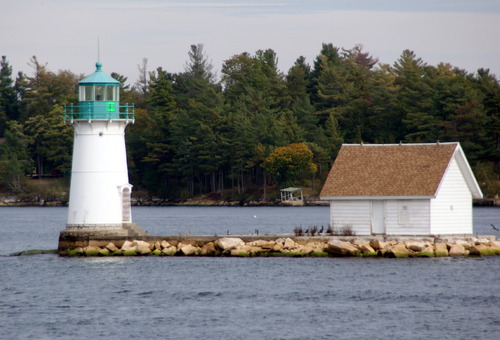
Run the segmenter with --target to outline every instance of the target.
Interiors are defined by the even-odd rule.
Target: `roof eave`
[[[462,148],[458,143],[455,151],[454,156],[465,180],[474,199],[479,199],[483,198],[483,194],[481,189],[478,183],[464,153]]]
[[[435,198],[435,196],[320,196],[320,200],[338,201],[353,200],[400,200],[431,199]]]

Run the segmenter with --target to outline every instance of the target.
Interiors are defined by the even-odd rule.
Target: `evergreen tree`
[[[310,101],[310,97],[308,90],[310,75],[310,67],[305,62],[305,57],[299,57],[289,71],[286,78],[288,109],[294,114],[298,127],[303,130],[301,134],[308,141],[313,141],[319,130],[317,125],[319,121],[317,117],[314,113],[314,108]],[[302,140],[290,140],[288,142],[298,142]]]
[[[53,110],[44,115],[41,114],[30,118],[23,124],[23,131],[27,138],[27,145],[31,158],[35,160],[36,173],[40,176],[50,172],[55,169],[57,169],[63,172],[68,171],[71,167],[71,153],[73,141],[73,129],[61,119],[62,115],[62,106],[56,106]]]
[[[438,139],[437,119],[433,114],[432,100],[433,96],[433,91],[428,74],[428,66],[423,62],[421,58],[417,58],[414,52],[406,49],[394,65],[395,73],[397,77],[395,83],[399,87],[397,95],[397,110],[404,124],[406,130],[405,139],[409,142],[434,142]]]
[[[500,84],[497,78],[487,69],[479,69],[477,73],[477,79],[475,79],[475,85],[482,95],[482,99],[481,101],[486,117],[486,121],[484,127],[485,139],[481,151],[478,152],[479,156],[484,160],[492,162],[497,179],[500,179]]]
[[[23,189],[26,175],[32,173],[33,169],[33,162],[27,151],[27,139],[22,130],[21,124],[14,120],[7,122],[7,129],[5,133],[5,141],[0,144],[0,187],[14,193],[21,193]]]
[[[188,191],[191,196],[195,194],[195,188],[199,193],[210,192],[217,192],[221,186],[219,172],[223,171],[224,166],[225,144],[220,130],[222,126],[223,100],[220,86],[215,82],[215,78],[212,72],[212,66],[203,50],[203,45],[191,45],[191,49],[188,53],[189,61],[186,65],[184,73],[179,74],[175,77],[174,88],[175,96],[178,107],[172,123],[172,143],[176,151],[173,163],[178,172],[186,181]]]
[[[12,68],[7,60],[6,56],[2,56],[0,63],[0,137],[3,136],[7,127],[7,121],[12,120],[18,120],[18,100],[12,77]]]
[[[131,147],[129,154],[130,158],[136,169],[133,173],[137,173],[141,174],[141,184],[148,190],[162,197],[166,197],[175,192],[171,187],[171,183],[176,179],[170,177],[172,170],[172,160],[174,156],[174,149],[171,143],[171,124],[176,106],[173,87],[173,75],[166,72],[160,67],[156,71],[150,73],[149,88],[149,92],[147,104],[148,111],[136,110],[136,123],[128,129],[127,139],[128,143]]]

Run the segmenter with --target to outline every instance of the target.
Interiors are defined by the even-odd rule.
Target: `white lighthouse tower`
[[[74,142],[68,216],[66,230],[71,231],[109,231],[124,232],[132,226],[131,204],[130,200],[132,187],[129,183],[128,176],[125,141],[125,129],[128,124],[134,122],[134,105],[119,106],[119,82],[101,70],[103,64],[96,62],[96,71],[79,82],[79,106],[71,105],[65,106],[64,119],[74,127]]]

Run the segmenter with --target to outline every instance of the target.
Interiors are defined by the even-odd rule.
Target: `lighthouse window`
[[[95,87],[95,101],[103,101],[104,99],[104,92],[105,86],[99,85]]]
[[[82,86],[81,89],[82,89],[81,98],[84,98],[84,101],[91,101],[94,99],[92,98],[93,92],[93,86]]]
[[[107,86],[106,89],[106,100],[109,101],[115,101],[115,86]]]

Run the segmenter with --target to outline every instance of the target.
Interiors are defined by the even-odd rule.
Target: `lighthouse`
[[[102,71],[102,64],[98,61],[96,65],[96,71],[79,82],[79,105],[71,105],[64,106],[64,120],[72,125],[74,129],[74,141],[69,202],[66,231],[90,231],[115,232],[121,234],[131,234],[127,231],[132,226],[131,201],[131,194],[132,186],[129,182],[127,164],[125,140],[125,130],[127,125],[134,122],[134,105],[119,105],[119,93],[120,83],[116,80]]]

